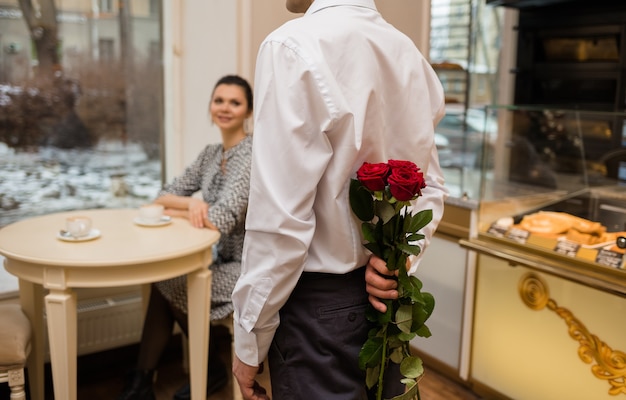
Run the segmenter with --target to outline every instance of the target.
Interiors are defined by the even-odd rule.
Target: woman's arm
[[[209,204],[200,199],[194,197],[173,195],[174,194],[166,194],[159,197],[153,202],[161,204],[165,207],[165,214],[170,216],[187,218],[194,227],[201,228],[206,227],[212,229],[217,229],[208,218],[208,214]]]

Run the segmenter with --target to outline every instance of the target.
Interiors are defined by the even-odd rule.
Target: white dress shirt
[[[363,246],[360,224],[349,207],[349,182],[363,162],[378,163],[392,159],[413,161],[424,171],[427,185],[417,203],[417,209],[433,209],[433,221],[422,232],[428,238],[420,244],[426,247],[443,214],[443,204],[447,195],[434,142],[434,127],[444,114],[444,94],[438,77],[410,39],[386,22],[377,11],[373,0],[316,0],[302,17],[289,21],[269,35],[260,46],[255,73],[255,115],[250,195],[241,275],[233,293],[236,353],[240,360],[249,365],[257,365],[265,359],[279,321],[278,312],[289,296],[303,271],[344,274],[366,264],[370,255]],[[415,272],[418,259],[410,271]]]

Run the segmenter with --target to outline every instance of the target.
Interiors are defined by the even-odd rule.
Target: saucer
[[[89,233],[88,235],[81,237],[76,238],[71,236],[67,233],[63,234],[60,232],[57,233],[57,238],[60,240],[70,242],[81,242],[93,240],[98,238],[102,235],[101,234],[100,230],[96,229],[92,229]]]
[[[156,222],[151,222],[145,221],[143,220],[139,217],[134,218],[133,222],[138,225],[140,226],[151,227],[157,227],[167,225],[171,223],[173,219],[169,216],[162,216],[160,220]]]

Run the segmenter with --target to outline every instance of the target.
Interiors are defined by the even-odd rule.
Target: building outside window
[[[106,13],[112,13],[113,11],[113,0],[99,0],[99,7],[101,12]]]
[[[495,116],[486,114],[485,106],[494,104],[497,95],[496,82],[499,74],[498,65],[501,44],[500,40],[501,34],[502,8],[485,6],[484,1],[476,0],[431,0],[431,25],[429,58],[441,81],[446,98],[446,114],[436,129],[440,160],[446,181],[452,195],[458,197],[477,198],[479,186],[475,180],[483,161],[483,154],[491,153],[483,151],[494,144],[496,122]]]
[[[46,15],[42,6],[32,14],[42,26],[50,26],[50,31],[26,25],[24,11],[16,1],[0,1],[0,227],[24,218],[61,211],[94,208],[134,207],[154,199],[162,183],[163,75],[161,25],[160,1],[144,0],[98,0],[99,12],[94,12],[94,0],[56,1],[57,15]],[[56,52],[43,52],[41,44],[30,39],[33,28],[41,38],[55,44]],[[16,289],[15,281],[0,268],[0,297],[8,284]],[[39,0],[41,4],[56,0]]]
[[[155,16],[159,14],[160,13],[161,1],[159,0],[149,0],[149,12],[151,16]]]
[[[104,63],[113,62],[115,58],[114,53],[114,39],[102,38],[98,42],[98,47],[99,61]]]

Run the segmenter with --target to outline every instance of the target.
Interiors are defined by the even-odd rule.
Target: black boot
[[[225,367],[222,364],[222,368],[211,368],[208,373],[207,382],[207,391],[206,396],[209,397],[210,395],[219,391],[228,384],[228,374]],[[179,389],[178,389],[174,395],[173,400],[190,400],[191,396],[190,391],[190,384],[188,383]]]
[[[154,370],[138,370],[136,369],[129,372],[127,378],[124,390],[117,400],[155,400],[155,395],[153,389]]]

